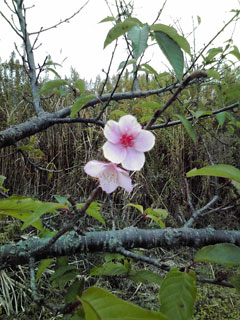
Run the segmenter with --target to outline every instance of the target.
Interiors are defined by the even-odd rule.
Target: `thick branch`
[[[210,228],[202,229],[183,228],[175,229],[170,228],[164,229],[146,230],[130,227],[122,230],[115,231],[93,232],[86,233],[86,235],[82,236],[75,232],[70,232],[61,236],[51,247],[46,247],[44,251],[40,250],[49,242],[49,238],[34,238],[13,244],[8,244],[0,247],[0,264],[3,268],[12,265],[21,265],[29,263],[29,258],[33,255],[36,262],[42,259],[79,253],[96,252],[116,252],[117,248],[121,247],[126,249],[141,248],[147,248],[147,249],[160,247],[165,248],[174,248],[182,246],[194,247],[196,248],[219,243],[232,243],[240,247],[240,231],[215,230]]]

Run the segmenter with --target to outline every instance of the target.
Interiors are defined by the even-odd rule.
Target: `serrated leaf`
[[[136,204],[130,203],[125,206],[126,207],[130,206],[135,208],[143,214],[143,210],[144,212],[143,207],[143,206]]]
[[[133,20],[127,19],[123,22],[118,23],[112,28],[111,28],[107,35],[107,36],[104,43],[104,48],[105,48],[111,43],[119,37],[127,32],[133,27],[137,25]]]
[[[182,80],[184,64],[183,54],[180,47],[179,46],[176,42],[165,33],[160,31],[155,31],[154,34],[156,40],[160,48],[166,57],[173,68],[179,81],[181,81]]]
[[[100,213],[101,204],[97,202],[92,202],[86,211],[86,213],[92,217],[97,220],[105,226],[105,222]],[[79,203],[81,204],[77,204],[76,207],[77,209],[81,209],[84,205],[84,203]]]
[[[145,320],[168,320],[164,315],[158,312],[146,310],[135,305],[129,302],[123,300],[113,295],[107,291],[100,288],[95,287],[91,287],[85,291],[79,300],[81,301],[85,312],[85,320],[128,320],[132,319]]]
[[[110,22],[115,21],[115,18],[111,16],[109,16],[105,18],[100,21],[99,23]]]
[[[229,243],[223,243],[219,244],[207,246],[201,249],[196,253],[195,257],[195,261],[200,262],[206,262],[222,264],[229,266],[240,266],[240,248],[237,246],[233,244]]]
[[[188,320],[192,319],[193,314],[194,310],[194,306],[196,295],[195,277],[193,273],[189,273],[181,272],[175,269],[171,269],[166,276],[166,277],[162,282],[159,293],[160,305],[160,311],[167,316],[169,320]]]
[[[173,41],[177,43],[179,47],[183,49],[184,51],[190,55],[191,55],[190,45],[189,44],[186,38],[185,38],[177,33],[176,29],[170,26],[162,24],[155,24],[151,26],[151,30],[155,31],[159,31],[164,33],[168,35]]]
[[[61,87],[61,86],[66,85],[69,83],[65,80],[61,79],[57,79],[55,80],[51,80],[47,81],[39,91],[38,94],[42,94],[49,91],[50,90]]]
[[[74,102],[74,103],[71,109],[71,112],[70,117],[74,117],[82,108],[82,107],[90,101],[96,98],[96,96],[94,95],[84,95],[80,97]]]
[[[150,283],[154,283],[160,285],[162,285],[161,284],[163,280],[162,276],[149,270],[141,270],[136,272],[127,277],[130,279],[136,282],[140,282],[145,283],[149,282]]]
[[[195,145],[197,142],[197,138],[196,133],[190,121],[187,120],[184,116],[177,114],[174,115],[180,120],[187,132],[189,136],[190,136],[194,143]]]
[[[231,165],[221,164],[215,164],[217,165],[208,166],[198,169],[195,168],[190,171],[185,175],[188,177],[199,176],[215,176],[219,177],[226,178],[240,182],[240,170]]]
[[[36,281],[38,281],[39,280],[41,276],[44,272],[54,259],[52,258],[48,258],[50,259],[45,259],[41,260],[39,264],[38,269],[36,276]]]
[[[102,275],[109,276],[117,275],[120,276],[127,275],[129,271],[124,264],[123,264],[119,262],[109,262],[99,266],[95,267],[91,269],[90,274],[92,276],[104,276]]]
[[[132,42],[134,57],[136,59],[138,59],[145,50],[147,48],[147,44],[148,36],[150,29],[147,23],[142,26],[135,26],[129,30],[128,35],[128,40],[129,38]]]

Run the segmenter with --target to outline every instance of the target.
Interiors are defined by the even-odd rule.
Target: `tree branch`
[[[43,259],[67,255],[69,256],[78,253],[111,252],[115,252],[121,247],[125,249],[142,248],[150,249],[159,247],[166,248],[176,248],[182,246],[194,247],[196,248],[219,243],[232,243],[240,247],[240,231],[215,230],[210,228],[201,229],[183,228],[170,228],[162,229],[146,230],[130,227],[122,230],[97,232],[88,232],[83,236],[73,231],[65,234],[58,239],[52,246],[46,248],[46,244],[50,241],[50,238],[32,238],[28,240],[4,245],[0,247],[0,265],[4,268],[9,266],[29,264],[29,252],[34,253],[35,262]],[[45,247],[44,252],[40,249]]]

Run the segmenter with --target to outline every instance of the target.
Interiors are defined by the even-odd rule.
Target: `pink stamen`
[[[120,140],[120,143],[125,147],[133,147],[134,144],[133,141],[134,140],[133,136],[129,135],[129,136],[125,134],[123,134]]]

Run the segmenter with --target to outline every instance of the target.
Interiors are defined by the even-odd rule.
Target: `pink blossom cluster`
[[[133,188],[131,179],[128,172],[116,166],[120,163],[124,169],[134,171],[142,170],[145,160],[144,152],[151,150],[155,143],[155,138],[153,134],[146,130],[142,129],[136,118],[131,115],[125,115],[119,119],[119,122],[109,120],[104,127],[104,134],[107,140],[103,146],[104,157],[111,162],[110,163],[94,160],[90,161],[85,165],[84,169],[87,174],[95,178],[99,179],[101,188],[107,193],[111,193],[119,186],[123,188],[128,192],[131,192]]]

